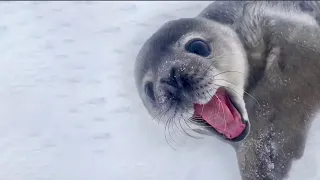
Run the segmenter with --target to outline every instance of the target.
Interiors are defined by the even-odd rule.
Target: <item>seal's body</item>
[[[300,158],[303,154],[309,126],[313,120],[313,116],[320,107],[320,41],[320,28],[318,24],[319,3],[311,1],[281,2],[259,2],[229,1],[227,2],[215,2],[210,5],[196,17],[171,21],[162,26],[143,46],[137,58],[135,72],[136,83],[141,99],[152,116],[165,123],[183,120],[196,124],[200,122],[208,125],[207,129],[214,130],[216,136],[235,147],[242,176],[246,180],[281,180],[287,177],[292,161]]]

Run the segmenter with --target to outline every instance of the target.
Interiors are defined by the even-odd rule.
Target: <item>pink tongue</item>
[[[228,138],[231,139],[235,138],[241,134],[244,130],[245,129],[245,125],[241,120],[241,116],[239,112],[237,110],[232,104],[223,89],[218,89],[215,96],[206,104],[205,105],[195,104],[194,105],[195,112],[194,113],[195,116],[201,117],[209,124],[214,128],[220,133],[224,135]]]

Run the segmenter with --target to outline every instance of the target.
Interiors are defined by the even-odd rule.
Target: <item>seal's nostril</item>
[[[171,87],[176,89],[180,89],[179,84],[179,79],[176,68],[172,68],[169,73],[169,76],[161,79],[160,82],[163,84],[171,86]]]
[[[182,72],[181,72],[176,68],[172,68],[169,73],[169,76],[161,79],[160,81],[163,85],[164,84],[168,86],[172,86],[169,88],[175,88],[177,90],[182,91],[186,91],[190,90],[188,89],[190,85],[189,83],[190,79],[189,81],[187,74],[185,74]]]
[[[188,73],[181,72],[178,68],[172,67],[169,72],[169,76],[161,79],[160,82],[162,84],[170,88],[171,89],[177,90],[181,92],[181,91],[188,92],[191,90],[192,90],[192,86],[190,83],[190,79],[187,74]]]
[[[182,84],[181,74],[179,72],[177,68],[173,67],[172,67],[168,73],[167,76],[160,79],[160,83],[162,87],[167,93],[168,97],[174,100],[181,100],[184,89],[183,85]]]
[[[185,100],[189,101],[190,100],[192,95],[191,95],[194,89],[192,86],[192,81],[186,72],[180,67],[172,67],[168,72],[167,76],[161,78],[160,80],[160,84],[163,90],[167,91],[170,98],[177,100],[177,99],[181,100]]]

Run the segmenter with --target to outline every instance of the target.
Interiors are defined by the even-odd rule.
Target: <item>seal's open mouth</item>
[[[212,98],[207,104],[194,104],[194,118],[199,117],[212,127],[218,132],[230,140],[236,139],[240,137],[244,132],[246,128],[246,124],[242,120],[242,116],[233,104],[230,99],[225,89],[219,88],[216,93]]]

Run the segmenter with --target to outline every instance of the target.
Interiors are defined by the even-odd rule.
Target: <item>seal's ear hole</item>
[[[145,92],[148,97],[153,101],[155,101],[155,97],[153,83],[151,82],[147,82],[145,85]]]
[[[186,48],[187,51],[191,53],[199,55],[205,57],[209,56],[211,52],[209,45],[205,41],[197,39],[195,40],[193,40],[187,43],[185,48]]]

